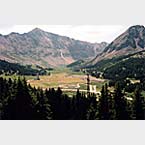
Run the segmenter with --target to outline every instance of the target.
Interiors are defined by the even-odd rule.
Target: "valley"
[[[123,119],[127,120],[140,119],[145,119],[145,37],[145,27],[141,25],[136,25],[129,28],[115,39],[109,44],[105,42],[97,43],[92,43],[85,41],[76,40],[72,38],[51,33],[42,30],[38,28],[23,34],[15,33],[11,33],[7,35],[0,35],[0,110],[0,119],[39,119],[43,120],[50,119],[59,120],[63,119],[68,120],[85,120],[87,119],[92,120],[96,119],[105,120],[119,120]]]
[[[32,87],[46,89],[53,88],[57,89],[58,87],[67,94],[74,94],[78,91],[76,90],[79,89],[81,93],[82,92],[86,93],[87,91],[87,75],[82,72],[75,72],[68,68],[64,67],[60,67],[48,72],[51,74],[49,75],[39,75],[39,80],[35,79],[38,77],[36,76],[27,75],[25,76],[19,76],[21,77],[25,77],[27,81],[27,84],[30,84]],[[108,82],[107,80],[90,76],[90,89],[93,90],[89,92],[94,93],[100,93],[102,86],[103,85]],[[10,75],[4,76],[6,75],[0,75],[0,77],[6,78],[7,79],[9,78],[18,79],[19,75]],[[96,92],[93,91],[94,88],[96,88]]]

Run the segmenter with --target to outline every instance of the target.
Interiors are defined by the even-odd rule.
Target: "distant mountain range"
[[[77,40],[64,36],[62,36],[44,31],[38,28],[35,28],[35,29],[27,33],[22,34],[16,33],[12,33],[8,35],[0,35],[0,60],[4,60],[9,62],[22,64],[24,65],[29,64],[34,65],[38,65],[44,67],[54,67],[67,65],[78,60],[84,59],[91,59],[101,52],[106,48],[107,44],[106,42],[98,43],[91,43]]]
[[[0,60],[5,60],[11,63],[17,63],[25,65],[32,65],[43,67],[55,67],[67,65],[69,67],[75,68],[77,71],[81,68],[87,68],[90,72],[95,74],[100,73],[107,79],[119,79],[129,77],[140,79],[145,77],[145,45],[145,27],[140,25],[136,25],[129,28],[108,45],[106,42],[98,43],[92,43],[76,40],[65,36],[61,36],[56,34],[49,33],[37,28],[27,33],[21,34],[16,33],[12,33],[8,35],[0,35]]]

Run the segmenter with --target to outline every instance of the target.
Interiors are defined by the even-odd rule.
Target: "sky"
[[[12,32],[16,32],[21,34],[24,33],[28,32],[35,28],[39,28],[45,31],[61,35],[80,40],[84,41],[93,42],[91,43],[99,42],[97,43],[104,42],[104,41],[109,43],[112,41],[121,34],[128,29],[129,26],[115,25],[0,25],[0,34],[6,35]]]

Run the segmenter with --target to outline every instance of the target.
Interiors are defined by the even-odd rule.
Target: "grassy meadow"
[[[19,77],[25,77],[27,81],[27,83],[31,85],[33,87],[46,89],[52,88],[56,88],[60,87],[60,88],[64,89],[64,92],[68,92],[68,93],[72,94],[76,91],[73,90],[77,90],[78,87],[81,90],[86,90],[87,88],[87,84],[86,86],[87,81],[87,77],[84,73],[80,72],[75,72],[70,69],[63,67],[60,68],[57,68],[51,71],[50,70],[50,75],[39,76],[40,80],[38,80],[37,81],[36,76],[22,76],[14,75],[10,76],[0,75],[3,77],[8,79],[9,78],[17,79]],[[100,91],[102,87],[102,85],[106,83],[108,81],[101,79],[96,79],[95,77],[91,77],[90,75],[91,85],[96,85],[97,92],[98,91]]]

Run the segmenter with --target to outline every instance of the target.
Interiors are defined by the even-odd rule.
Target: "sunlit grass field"
[[[67,68],[65,68],[61,67],[61,68],[54,69],[53,71],[50,71],[50,75],[39,76],[40,80],[38,80],[37,81],[36,76],[22,76],[14,75],[10,76],[0,75],[3,77],[9,79],[7,78],[17,79],[19,77],[25,77],[27,81],[27,83],[31,85],[33,87],[46,89],[53,88],[58,88],[58,87],[66,89],[76,89],[78,88],[82,90],[86,90],[87,88],[87,84],[86,86],[87,81],[87,77],[84,73],[80,72],[75,72]],[[107,81],[102,79],[97,79],[94,77],[92,77],[90,76],[91,85],[96,85],[97,92],[98,91],[100,91],[102,87]]]
[[[32,86],[46,88],[50,88],[54,87],[55,88],[59,87],[66,88],[77,88],[75,87],[80,86],[80,89],[86,89],[87,78],[86,75],[71,74],[67,73],[54,73],[56,74],[52,74],[49,76],[40,76],[40,80],[35,80],[34,78],[32,79],[30,78],[29,80],[27,77],[27,82],[31,84]],[[100,89],[104,83],[106,81],[102,80],[98,80],[93,77],[90,77],[91,83],[92,85],[96,85],[97,88]]]

